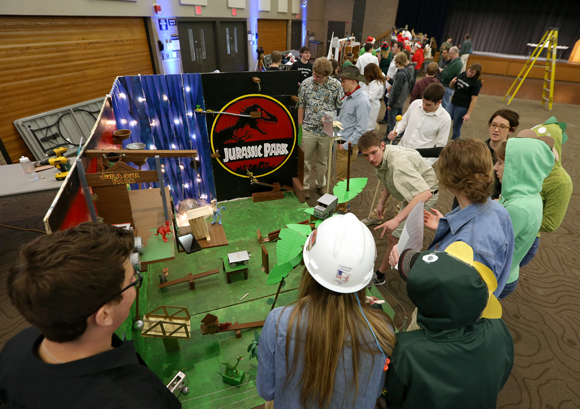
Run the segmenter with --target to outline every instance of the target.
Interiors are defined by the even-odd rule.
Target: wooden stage
[[[482,74],[491,74],[515,77],[519,74],[528,58],[526,56],[519,57],[499,54],[491,55],[473,54],[469,56],[468,64],[479,63],[482,65]],[[580,83],[580,64],[564,62],[556,62],[556,81],[563,81]],[[545,71],[545,59],[540,57],[535,63],[526,79],[543,79]]]

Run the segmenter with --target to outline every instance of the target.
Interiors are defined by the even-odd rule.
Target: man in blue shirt
[[[337,147],[337,157],[336,162],[337,182],[345,180],[347,176],[348,166],[349,146],[352,146],[352,150],[353,156],[350,160],[350,167],[356,158],[358,151],[358,141],[361,135],[366,132],[370,113],[370,103],[367,97],[363,94],[358,81],[368,82],[356,66],[348,66],[339,74],[335,77],[341,81],[345,94],[342,100],[342,108],[338,120],[342,125],[342,129],[337,133],[340,138]],[[348,209],[347,203],[343,203],[338,206],[338,211],[346,213]]]
[[[460,47],[460,57],[463,64],[462,72],[466,71],[467,63],[470,54],[472,54],[472,45],[471,38],[469,34],[465,34],[465,39],[464,41]]]

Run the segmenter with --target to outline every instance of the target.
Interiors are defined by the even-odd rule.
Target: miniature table
[[[234,268],[230,267],[229,263],[224,263],[224,271],[226,272],[227,282],[229,284],[231,284],[231,275],[234,274],[238,273],[243,272],[245,280],[249,279],[248,278],[248,267],[245,265],[238,266]]]

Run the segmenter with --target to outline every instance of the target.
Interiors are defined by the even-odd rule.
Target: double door
[[[178,20],[178,30],[182,52],[183,72],[188,73],[212,72],[217,69],[222,72],[247,71],[247,45],[245,33],[245,22],[239,21],[198,21]]]

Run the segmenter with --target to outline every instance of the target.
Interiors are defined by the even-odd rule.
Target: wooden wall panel
[[[109,92],[117,76],[153,73],[144,22],[143,18],[86,17],[48,17],[0,16],[0,107],[0,136],[12,160],[17,162],[20,156],[33,156],[13,124],[14,120],[103,96]]]
[[[258,45],[264,48],[264,54],[270,54],[273,50],[284,51],[288,50],[287,41],[287,30],[288,20],[270,20],[258,19]]]

